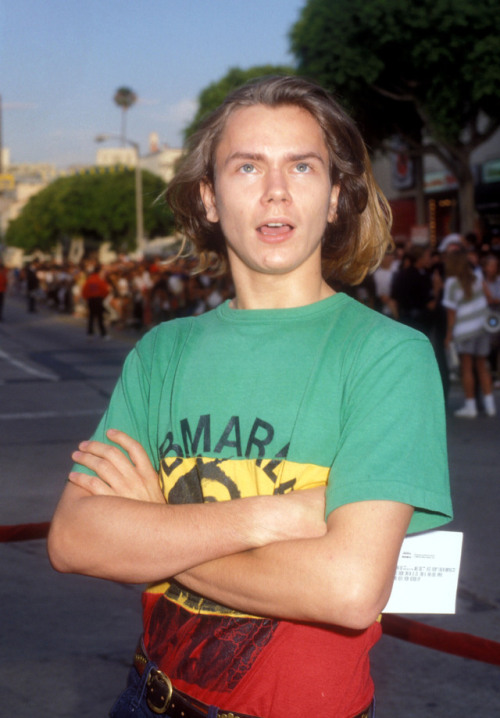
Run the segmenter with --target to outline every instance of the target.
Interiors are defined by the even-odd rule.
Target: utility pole
[[[120,139],[134,148],[135,154],[135,195],[136,217],[136,249],[140,252],[144,250],[144,229],[143,204],[142,170],[140,164],[140,147],[138,143],[122,136],[118,136],[113,134],[101,134],[95,137],[95,141],[99,143],[112,139]]]

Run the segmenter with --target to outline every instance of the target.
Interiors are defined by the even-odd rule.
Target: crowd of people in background
[[[94,317],[102,337],[107,333],[101,328],[99,303],[102,303],[102,314],[105,324],[119,330],[130,328],[143,331],[158,323],[177,317],[200,314],[216,306],[231,295],[232,289],[227,280],[206,274],[193,274],[193,259],[182,257],[167,261],[153,260],[136,261],[124,256],[111,263],[101,267],[96,259],[89,259],[76,264],[34,260],[24,268],[11,270],[9,282],[13,293],[26,296],[28,312],[36,312],[41,305],[58,312],[88,317],[87,334],[94,334]]]
[[[432,342],[440,370],[446,399],[449,391],[450,379],[456,371],[460,378],[465,397],[465,404],[454,413],[460,418],[476,418],[480,405],[488,416],[495,416],[496,410],[492,390],[500,387],[500,236],[494,237],[489,245],[483,245],[472,232],[465,236],[454,234],[447,235],[436,248],[397,241],[394,250],[387,254],[379,268],[358,288],[353,289],[356,297],[379,311],[426,334]]]
[[[0,321],[4,320],[3,319],[3,311],[4,299],[8,284],[8,270],[0,259]]]
[[[500,387],[500,236],[494,237],[489,245],[483,246],[474,235],[449,234],[435,248],[399,241],[384,258],[379,268],[358,287],[338,287],[369,306],[426,334],[433,344],[447,399],[451,379],[456,372],[460,377],[465,397],[465,405],[455,413],[458,417],[473,418],[477,416],[479,403],[489,417],[497,413],[491,390]],[[87,335],[93,337],[95,323],[102,338],[109,338],[106,326],[119,330],[131,329],[142,332],[157,324],[174,318],[201,314],[231,297],[233,290],[230,279],[194,273],[194,259],[183,257],[137,261],[123,256],[102,268],[95,259],[87,259],[78,264],[49,262],[36,260],[19,270],[11,270],[9,281],[12,291],[26,296],[28,312],[35,312],[40,304],[59,312],[87,317]],[[0,320],[2,316],[3,297],[7,287],[7,271],[0,266]]]

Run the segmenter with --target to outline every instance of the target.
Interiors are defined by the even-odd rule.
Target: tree
[[[95,246],[104,241],[109,241],[116,251],[135,247],[136,236],[134,189],[135,185],[135,171],[98,172],[95,168],[87,173],[57,179],[29,200],[19,216],[9,224],[6,234],[6,244],[22,247],[29,252],[37,248],[49,252],[63,236],[82,236],[89,246]],[[174,229],[173,215],[164,202],[157,201],[166,188],[161,178],[143,170],[144,223],[145,235],[152,237],[169,235]]]
[[[126,137],[126,112],[137,100],[137,94],[127,87],[119,87],[115,93],[114,98],[114,102],[122,109],[121,131],[120,135],[122,139],[122,144],[125,145]]]
[[[384,0],[308,0],[290,34],[291,45],[298,62],[298,71],[314,78],[335,93],[350,106],[372,144],[380,145],[393,135],[400,135],[417,155],[434,153],[455,176],[459,184],[460,228],[464,233],[474,229],[474,187],[470,154],[500,128],[500,15],[496,0]]]
[[[186,140],[198,128],[203,118],[220,105],[228,93],[236,89],[251,80],[264,76],[294,74],[295,70],[289,67],[285,66],[263,65],[265,66],[254,66],[245,70],[236,67],[230,69],[224,77],[217,81],[212,83],[202,90],[198,97],[198,109],[194,118],[184,132]]]

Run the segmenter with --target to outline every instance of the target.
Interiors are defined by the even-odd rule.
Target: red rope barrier
[[[18,525],[14,525],[0,526],[0,542],[7,542],[31,540],[45,538],[47,537],[50,525],[50,522],[44,522],[40,523],[34,523]]]
[[[500,643],[468,634],[449,631],[428,625],[392,614],[384,614],[382,618],[382,627],[385,634],[419,645],[462,657],[500,666]]]

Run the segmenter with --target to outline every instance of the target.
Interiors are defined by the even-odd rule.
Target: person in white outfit
[[[487,360],[490,350],[490,338],[484,328],[484,324],[488,305],[481,280],[470,265],[466,252],[462,250],[449,253],[445,261],[446,278],[442,303],[447,311],[447,332],[445,343],[447,348],[453,340],[460,359],[461,379],[465,397],[465,405],[455,412],[455,416],[462,418],[475,418],[478,414],[476,398],[476,372],[483,398],[485,414],[490,417],[496,415],[496,409],[492,388],[492,379]]]

